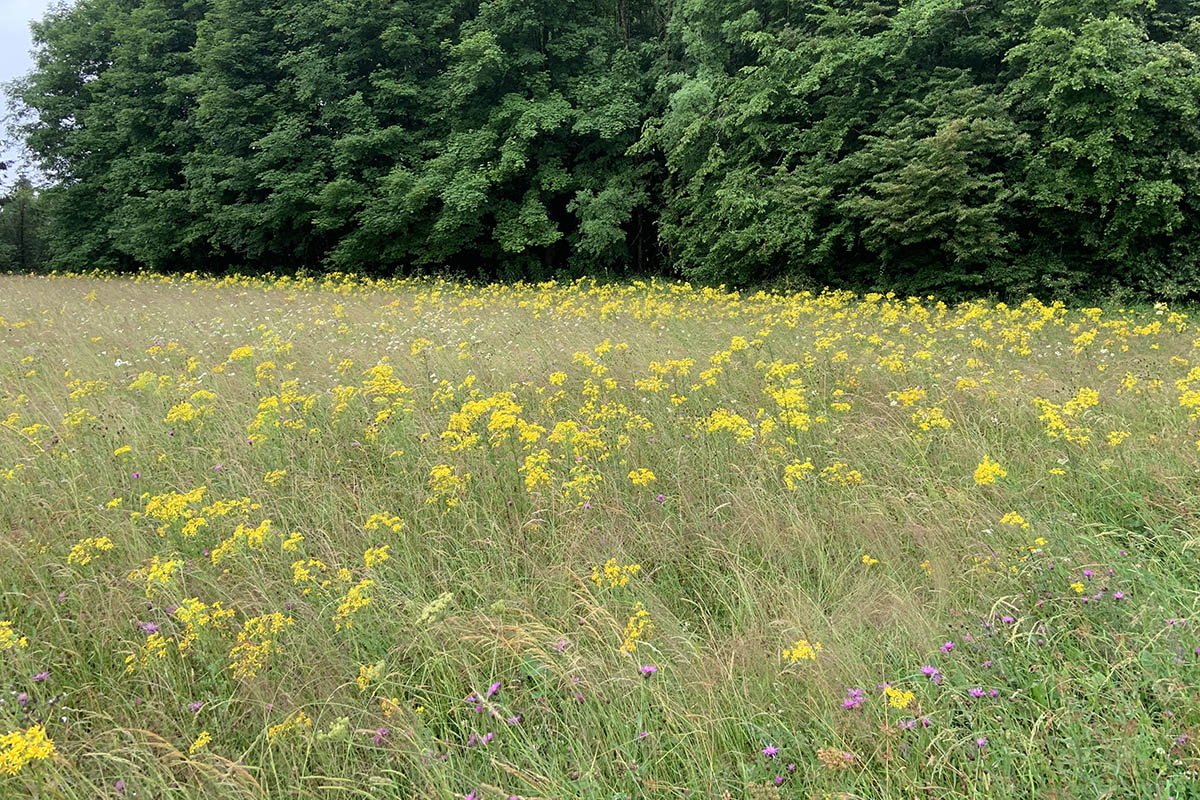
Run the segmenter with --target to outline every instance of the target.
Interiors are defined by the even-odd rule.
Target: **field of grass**
[[[1200,463],[1200,326],[1176,310],[962,304],[878,296],[734,294],[667,283],[468,286],[445,282],[0,276],[0,798],[285,798],[1177,798],[1200,798]]]

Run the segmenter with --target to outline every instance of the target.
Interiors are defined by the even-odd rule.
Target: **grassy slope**
[[[1030,303],[1018,308],[839,296],[736,296],[672,285],[487,287],[410,283],[190,281],[1,277],[0,291],[0,615],[25,642],[0,651],[0,735],[44,723],[57,753],[0,778],[0,797],[480,797],[1188,797],[1198,755],[1197,517],[1197,423],[1188,416],[1197,326],[1167,309],[1081,311]],[[975,481],[985,455],[1007,471],[992,484]],[[592,570],[615,558],[613,579]]]

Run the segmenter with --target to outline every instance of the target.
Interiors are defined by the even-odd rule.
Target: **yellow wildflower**
[[[979,485],[986,485],[995,483],[996,479],[1006,477],[1007,471],[997,463],[991,460],[989,456],[985,455],[983,460],[978,466],[974,473],[974,480]]]
[[[786,648],[782,651],[782,655],[791,663],[795,663],[802,660],[811,660],[815,661],[818,653],[822,651],[823,647],[820,642],[810,642],[804,639],[800,639],[793,643],[790,648]]]

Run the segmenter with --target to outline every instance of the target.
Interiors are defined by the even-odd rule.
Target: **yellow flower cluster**
[[[977,467],[974,473],[974,480],[979,485],[985,485],[994,484],[998,478],[1002,478],[1007,476],[1007,471],[997,463],[991,460],[989,456],[985,455],[983,460]]]
[[[206,748],[212,741],[212,737],[208,730],[203,730],[197,737],[190,746],[188,750],[189,755],[193,755],[201,750]]]
[[[127,579],[131,581],[143,583],[146,596],[151,597],[154,592],[164,588],[171,584],[176,573],[181,571],[184,561],[174,558],[162,558],[155,554],[147,566],[128,572]]]
[[[36,724],[25,730],[17,730],[0,735],[0,775],[16,775],[29,761],[50,759],[56,752],[55,746],[42,725]]]
[[[625,654],[631,654],[637,650],[638,643],[649,636],[653,628],[653,623],[649,611],[645,609],[642,603],[638,602],[634,607],[628,619],[622,635],[622,644],[619,651]]]
[[[24,648],[28,646],[28,641],[27,637],[18,635],[13,629],[11,620],[0,620],[0,651],[9,650],[16,648]]]
[[[789,648],[785,648],[782,652],[783,657],[791,663],[795,663],[804,660],[808,660],[815,661],[818,653],[822,651],[824,646],[819,642],[810,642],[805,639],[801,639],[794,642]]]
[[[268,728],[267,735],[268,741],[272,743],[290,736],[296,735],[303,736],[311,730],[313,723],[312,718],[302,710],[297,710],[284,719],[284,721]]]
[[[915,699],[915,695],[912,691],[902,690],[892,686],[886,686],[884,692],[889,705],[898,709],[907,709]]]
[[[1000,524],[1008,525],[1025,529],[1029,529],[1030,525],[1023,516],[1013,510],[1003,515],[1000,520]]]
[[[347,589],[346,594],[340,599],[334,616],[335,630],[351,627],[353,623],[353,618],[355,614],[370,604],[371,600],[369,591],[375,582],[369,579],[363,579]]]
[[[637,486],[644,486],[656,480],[656,476],[651,470],[640,468],[629,472],[627,476],[632,483]]]
[[[593,566],[591,579],[596,585],[609,588],[625,586],[633,576],[637,575],[641,568],[641,564],[632,564],[620,565],[616,558],[611,558],[602,566]]]
[[[90,537],[81,540],[72,546],[67,558],[68,563],[83,565],[90,563],[100,552],[109,551],[114,546],[110,537]]]
[[[853,486],[862,484],[864,480],[862,475],[858,470],[849,468],[847,464],[843,462],[837,462],[827,466],[822,469],[820,475],[830,483],[843,486]]]
[[[293,619],[277,612],[246,619],[237,635],[237,641],[229,653],[229,669],[238,680],[256,677],[258,672],[266,667],[272,654],[278,651],[277,636],[293,623]]]

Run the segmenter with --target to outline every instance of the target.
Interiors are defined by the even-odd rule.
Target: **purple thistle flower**
[[[926,665],[921,668],[922,673],[928,677],[934,684],[941,684],[943,679],[942,675],[938,669],[930,665]]]
[[[768,745],[761,750],[761,753],[768,758],[773,758],[779,753],[779,748],[772,745]]]
[[[953,641],[946,641],[939,649],[945,653],[949,653],[954,649],[955,645]]]
[[[977,748],[982,749],[988,745],[988,739],[984,737],[979,737],[975,742]]]
[[[640,672],[647,677],[657,672],[658,668],[652,665],[645,665],[640,667]]]

